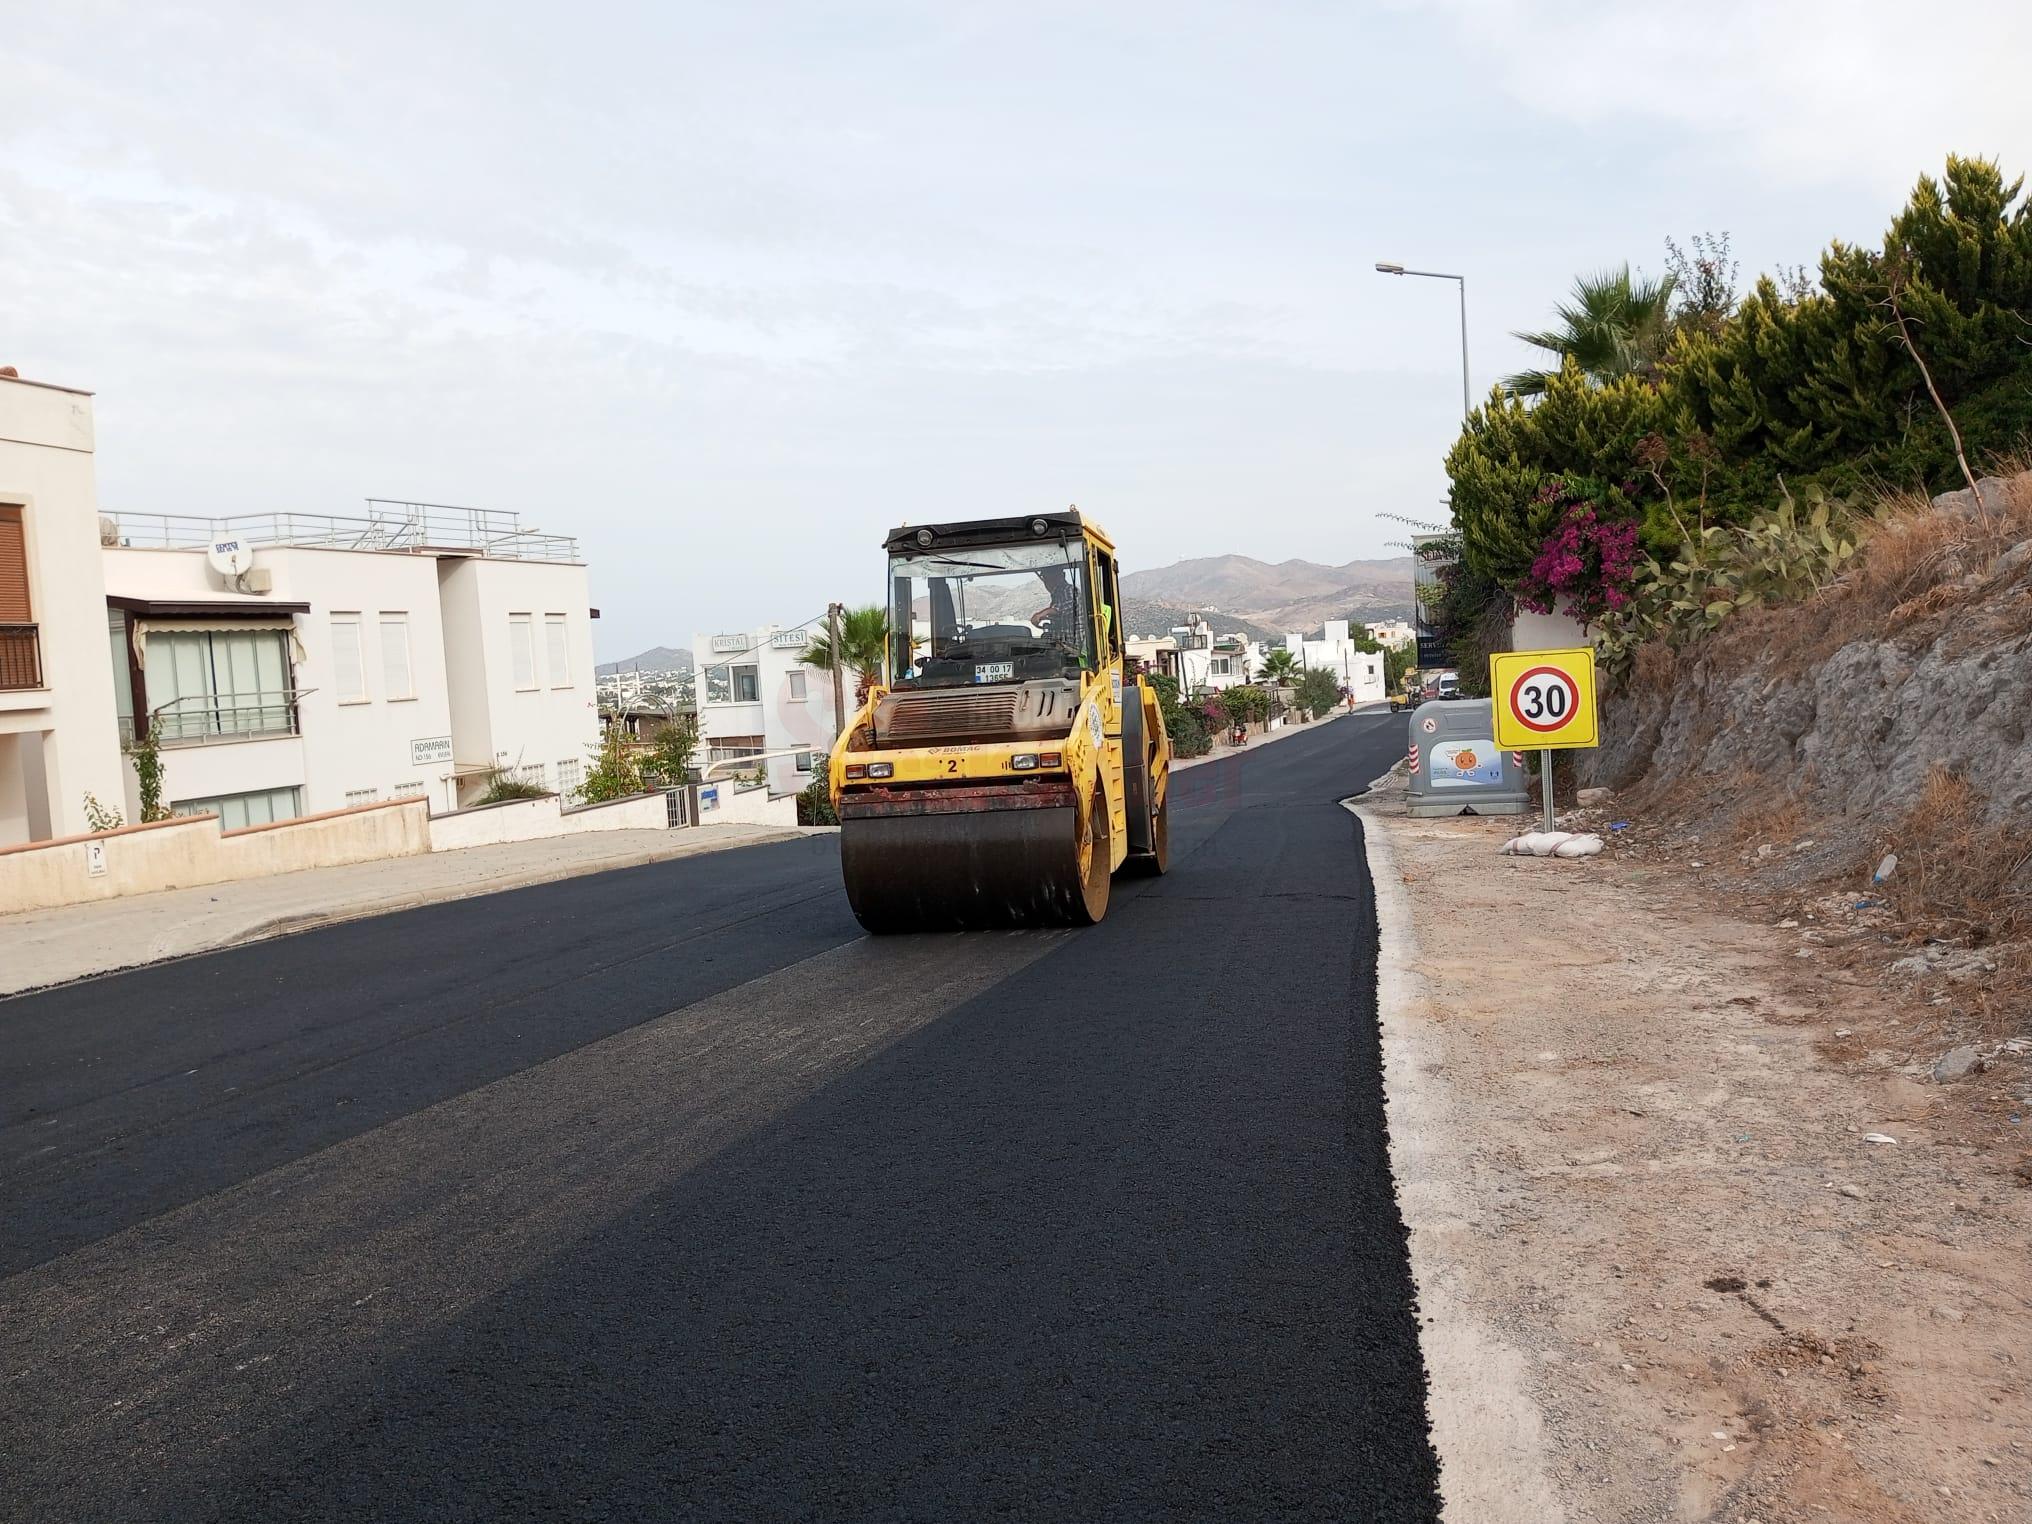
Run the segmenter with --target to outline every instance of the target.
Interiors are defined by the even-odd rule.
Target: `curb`
[[[1568,1518],[1546,1470],[1544,1416],[1531,1390],[1531,1371],[1523,1353],[1473,1307],[1449,1241],[1471,1234],[1481,1216],[1459,1142],[1466,1130],[1421,1006],[1428,997],[1411,906],[1383,827],[1385,816],[1349,797],[1341,805],[1362,822],[1378,925],[1377,1006],[1381,1039],[1388,1153],[1400,1211],[1406,1226],[1428,1385],[1428,1421],[1440,1463],[1443,1524],[1507,1524],[1519,1518],[1561,1524]]]

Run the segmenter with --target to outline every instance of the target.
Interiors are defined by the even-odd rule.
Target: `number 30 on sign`
[[[1590,748],[1598,745],[1594,656],[1591,648],[1496,653],[1489,657],[1496,746],[1511,749],[1561,749]]]

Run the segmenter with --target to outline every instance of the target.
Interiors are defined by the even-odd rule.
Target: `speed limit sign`
[[[1575,649],[1500,653],[1490,656],[1491,691],[1497,747],[1541,750],[1595,747],[1598,743],[1593,649]]]

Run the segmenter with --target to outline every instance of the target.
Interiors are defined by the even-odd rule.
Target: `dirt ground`
[[[1512,1352],[1542,1427],[1543,1468],[1571,1520],[1634,1521],[2032,1521],[2032,1079],[2032,1054],[1989,1045],[1982,1068],[1952,1083],[1937,1082],[1911,1034],[1924,1026],[1930,986],[1822,957],[1815,928],[1703,887],[1691,856],[1644,847],[1644,822],[1634,819],[1601,858],[1571,860],[1499,857],[1496,848],[1526,820],[1405,818],[1400,778],[1359,801],[1401,881],[1416,948],[1404,1020],[1420,1072],[1391,1079],[1428,1093],[1457,1151],[1451,1201],[1423,1239],[1428,1265],[1443,1259],[1451,1291]]]

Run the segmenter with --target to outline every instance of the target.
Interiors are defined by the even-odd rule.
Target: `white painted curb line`
[[[1429,1383],[1428,1418],[1440,1465],[1444,1524],[1564,1524],[1568,1517],[1545,1471],[1543,1417],[1529,1390],[1530,1369],[1524,1356],[1470,1306],[1461,1261],[1482,1229],[1463,1143],[1472,1123],[1452,1094],[1429,1023],[1421,1009],[1428,999],[1409,902],[1386,836],[1374,814],[1351,798],[1342,805],[1362,820],[1379,926],[1378,999],[1389,1153],[1399,1206],[1408,1230],[1411,1267],[1420,1316],[1420,1341]]]

